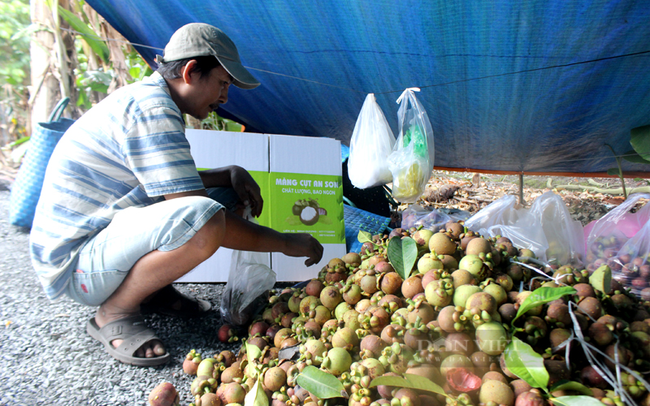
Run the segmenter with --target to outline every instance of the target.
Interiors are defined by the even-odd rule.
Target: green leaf
[[[372,234],[368,232],[360,230],[358,233],[358,237],[357,238],[359,242],[363,243],[368,242],[372,242]]]
[[[583,394],[587,396],[593,396],[593,391],[589,388],[580,383],[575,381],[561,380],[556,383],[550,388],[549,392],[554,392],[560,390],[569,390],[578,392]]]
[[[107,94],[108,90],[108,86],[101,83],[92,83],[88,86],[91,90],[101,92],[99,93]]]
[[[87,97],[84,91],[80,91],[78,95],[78,97],[76,105],[79,106],[84,106],[84,108],[89,109],[92,105],[90,101]]]
[[[622,158],[630,162],[637,163],[646,164],[650,163],[650,161],[645,159],[639,155],[636,151],[632,150],[630,150],[623,155]]]
[[[611,168],[607,170],[607,174],[609,175],[616,176],[620,176],[620,172],[618,168]]]
[[[130,67],[128,71],[130,76],[134,78],[138,78],[141,72],[141,68],[139,67]]]
[[[388,246],[388,257],[389,261],[393,266],[398,274],[405,280],[409,277],[417,258],[418,253],[417,244],[411,237],[397,238],[399,237],[390,239]]]
[[[523,302],[519,308],[517,313],[512,323],[529,310],[538,306],[560,298],[566,295],[575,293],[576,289],[566,286],[568,287],[541,287],[532,292]]]
[[[401,388],[407,388],[428,391],[448,397],[450,396],[443,390],[443,388],[427,378],[411,374],[404,374],[404,377],[398,376],[381,376],[372,380],[369,386],[371,388],[375,387],[379,385],[383,385]]]
[[[603,406],[604,404],[597,399],[593,397],[587,396],[561,396],[563,397],[552,398],[553,403],[554,405],[573,406]]]
[[[91,48],[105,63],[109,63],[110,55],[110,51],[99,35],[98,35],[80,19],[70,11],[60,6],[58,7],[60,16],[75,30],[81,33],[82,38],[86,41]]]
[[[246,395],[244,401],[244,406],[268,406],[269,400],[264,390],[260,384],[260,379],[257,379],[253,387]]]
[[[381,385],[391,386],[396,387],[407,387],[404,385],[408,385],[408,381],[406,381],[403,377],[397,376],[381,376],[372,380],[369,386],[371,388]]]
[[[253,365],[253,361],[257,360],[261,357],[262,353],[258,346],[250,344],[247,342],[245,346],[246,346],[246,351],[248,362]]]
[[[635,151],[643,158],[646,160],[650,160],[650,125],[647,125],[631,129],[631,136],[630,143]]]
[[[595,270],[589,278],[589,282],[593,288],[603,293],[608,293],[611,289],[612,272],[610,268],[606,265],[602,265],[596,270]]]
[[[545,368],[542,356],[534,351],[531,346],[517,338],[513,337],[511,342],[507,345],[504,353],[506,366],[509,371],[525,381],[534,388],[540,388],[546,391],[549,379],[549,374]]]
[[[303,370],[297,377],[296,380],[297,384],[306,389],[319,399],[341,398],[340,397],[348,398],[348,395],[342,383],[333,375],[327,372],[321,370],[313,366],[306,366]]]
[[[438,385],[429,379],[418,375],[405,373],[404,377],[410,385],[410,388],[419,390],[423,390],[431,392],[445,396],[447,395],[443,388]]]

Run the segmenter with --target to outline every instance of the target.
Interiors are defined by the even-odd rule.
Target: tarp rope
[[[418,88],[429,88],[461,83],[493,78],[553,69],[558,69],[573,66],[593,63],[648,54],[650,54],[650,50],[646,50],[637,52],[593,59],[571,63],[534,68],[511,72],[470,78],[435,84],[414,86]],[[366,92],[350,88],[325,83],[302,78],[277,72],[245,66],[248,69],[266,73],[278,76],[290,78],[305,82],[318,84],[334,88],[365,94]],[[61,29],[82,36],[104,41],[113,41],[125,43],[132,46],[143,47],[163,51],[163,48],[149,46],[143,44],[133,43],[127,40],[123,40],[111,38],[104,38],[85,34],[72,29]],[[372,93],[379,94],[401,93],[404,89],[401,89]]]

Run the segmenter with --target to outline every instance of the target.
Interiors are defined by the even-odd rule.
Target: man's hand
[[[307,233],[302,233],[296,234],[286,233],[284,234],[286,246],[282,252],[287,256],[298,257],[306,256],[308,259],[304,261],[306,266],[311,266],[321,261],[323,254],[323,247],[314,237]]]
[[[249,206],[251,207],[251,214],[255,217],[259,217],[262,212],[263,204],[263,200],[261,195],[259,186],[246,170],[238,166],[231,166],[230,173],[231,184],[234,190],[237,194],[244,207]]]

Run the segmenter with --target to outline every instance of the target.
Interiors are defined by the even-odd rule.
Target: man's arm
[[[258,225],[242,218],[236,214],[224,209],[226,221],[226,236],[222,246],[231,249],[261,252],[279,252],[291,257],[308,257],[304,264],[310,266],[317,263],[322,259],[323,247],[314,237],[307,233],[281,233],[270,228]],[[166,200],[188,196],[208,196],[205,190],[194,191],[165,195]]]
[[[226,211],[225,215],[226,219],[226,224],[227,236],[224,240],[223,246],[231,249],[262,252],[279,252],[291,257],[309,257],[305,261],[305,265],[310,266],[317,263],[322,259],[323,251],[323,247],[314,237],[307,233],[281,233],[270,228],[258,225],[242,218],[231,212]]]
[[[232,165],[224,167],[206,170],[202,170],[198,171],[199,174],[206,188],[217,187],[232,187],[231,180],[231,175]]]
[[[230,166],[202,171],[198,171],[205,188],[218,187],[232,187],[237,194],[244,207],[251,206],[251,213],[254,217],[258,217],[262,213],[263,203],[259,186],[245,169],[235,165]]]

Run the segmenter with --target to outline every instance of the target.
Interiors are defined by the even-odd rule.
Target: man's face
[[[217,109],[220,104],[225,104],[228,99],[228,90],[233,80],[229,73],[220,65],[202,77],[197,71],[192,73],[193,79],[190,92],[187,99],[186,113],[198,119],[202,120],[208,117],[209,113]]]

